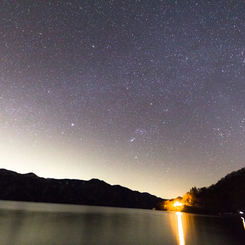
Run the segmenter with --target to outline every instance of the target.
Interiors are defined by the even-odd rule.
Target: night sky
[[[42,177],[84,179],[98,178],[110,184],[117,184],[142,192],[148,192],[166,199],[185,194],[190,188],[208,186],[215,183],[227,174],[245,166],[245,2],[241,0],[189,0],[164,1],[124,0],[72,0],[68,1],[34,0],[16,1],[2,0],[0,6],[0,167],[23,173],[32,172]]]

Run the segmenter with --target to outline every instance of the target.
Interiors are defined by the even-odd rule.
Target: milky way
[[[112,1],[50,1],[1,1],[0,6],[0,141],[0,167],[20,172],[33,172],[44,177],[89,179],[98,178],[112,184],[119,184],[135,190],[144,191],[166,198],[182,195],[194,186],[201,187],[211,185],[228,173],[244,167],[245,151],[245,7],[244,1],[183,1]]]

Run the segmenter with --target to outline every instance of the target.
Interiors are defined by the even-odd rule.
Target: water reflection
[[[243,225],[245,221],[239,217],[224,217],[206,216],[182,213],[132,209],[70,205],[29,203],[24,203],[0,201],[0,244],[22,244],[29,245],[52,244],[65,244],[70,245],[79,244],[83,245],[88,244],[99,245],[103,244],[112,245],[142,244],[149,245],[155,244],[202,245],[208,245],[212,244],[219,245],[245,245],[245,234]]]
[[[245,222],[243,217],[241,217],[243,223],[244,231],[245,229]]]
[[[176,212],[176,214],[178,217],[178,233],[179,241],[179,245],[185,245],[184,235],[182,221],[181,217],[182,213],[180,212]]]

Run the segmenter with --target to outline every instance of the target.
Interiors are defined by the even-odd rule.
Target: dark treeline
[[[112,186],[100,180],[94,179],[88,181],[64,179],[61,180],[41,178],[32,173],[26,174],[20,174],[0,168],[0,200],[7,200],[24,201],[58,203],[88,205],[138,208],[155,209],[175,211],[181,211],[210,214],[234,213],[240,210],[245,210],[245,167],[238,171],[230,173],[215,184],[208,187],[198,188],[194,187],[182,197],[169,200],[156,197],[147,193],[140,193],[118,185]],[[178,201],[183,204],[182,207],[173,205]]]
[[[185,210],[188,211],[207,213],[223,213],[232,212],[232,213],[245,208],[245,168],[243,168],[238,171],[234,172],[227,175],[215,184],[208,187],[198,188],[194,187],[188,192],[183,196],[182,202],[185,206]]]
[[[25,174],[21,174],[4,169],[0,169],[0,200],[24,201],[37,202],[52,203],[71,204],[86,205],[103,206],[116,207],[135,208],[150,209],[155,208],[158,204],[164,200],[148,193],[142,193],[128,189],[128,188],[118,185],[110,185],[103,181],[96,179],[92,179],[87,181],[70,179],[47,179],[39,177],[32,173]]]

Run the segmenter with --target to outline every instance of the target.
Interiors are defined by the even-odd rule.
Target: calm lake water
[[[196,215],[181,213],[147,210],[84,206],[51,204],[16,202],[0,201],[0,244],[36,245],[34,244],[70,244],[74,245],[79,244],[98,244],[115,245],[120,244],[124,245],[129,244],[135,245],[140,244],[147,244],[154,245],[158,244],[171,245],[200,245],[204,244],[211,245],[233,245],[245,244],[245,232],[241,217],[217,217]]]

